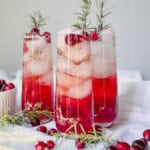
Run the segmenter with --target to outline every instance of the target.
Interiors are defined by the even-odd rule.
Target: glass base
[[[104,123],[102,123],[94,122],[94,124],[102,127],[103,128],[110,128],[113,124],[113,120],[112,122]]]

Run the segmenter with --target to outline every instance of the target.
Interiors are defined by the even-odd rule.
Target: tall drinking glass
[[[57,62],[56,85],[56,96],[55,115],[56,125],[58,129],[62,132],[69,132],[69,131],[81,133],[83,128],[87,132],[92,129],[92,92],[92,68],[91,53],[89,36],[88,32],[81,30],[65,29],[67,30],[60,31],[58,35],[58,39]]]
[[[116,60],[115,41],[115,35],[111,28],[107,29],[106,29],[99,33],[96,33],[99,35],[99,39],[95,41],[91,41],[92,54],[93,70],[94,71],[93,76],[93,89],[94,109],[94,121],[95,123],[105,127],[111,126],[117,115],[117,73]]]
[[[52,67],[52,58],[51,53],[52,55],[51,46],[51,39],[50,34],[49,32],[45,32],[41,35],[35,32],[31,32],[29,33],[25,33],[24,37],[23,50],[23,69],[22,90],[22,109],[30,108],[32,109],[38,106],[40,106],[39,110],[44,110],[53,111],[53,96]]]

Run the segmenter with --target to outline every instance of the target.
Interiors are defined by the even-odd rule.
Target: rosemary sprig
[[[5,112],[3,116],[0,116],[0,128],[2,128],[6,126],[13,125],[18,124],[16,125],[21,125],[25,123],[25,122],[29,123],[33,121],[31,120],[38,119],[41,117],[41,116],[48,120],[52,120],[53,118],[53,113],[48,111],[49,110],[40,110],[41,104],[36,105],[32,110],[29,107],[24,110],[25,111],[20,111],[14,114],[10,114],[8,110]]]
[[[104,20],[107,16],[111,14],[111,11],[105,12],[104,8],[105,6],[105,0],[98,0],[96,5],[98,10],[98,13],[96,14],[97,20],[97,30],[100,31],[106,28],[109,28],[110,26],[110,24],[108,24],[104,25]]]
[[[77,18],[78,22],[76,24],[72,25],[74,28],[81,29],[87,29],[90,23],[89,21],[88,23],[88,17],[90,13],[91,5],[91,0],[81,0],[82,2],[81,9],[81,13],[75,13],[78,15]]]
[[[72,128],[77,128],[76,125],[78,124],[72,124],[66,131],[68,132],[66,133],[67,132],[63,133],[59,132],[53,134],[53,136],[57,138],[70,139],[80,139],[81,142],[87,144],[95,144],[99,142],[111,143],[112,139],[109,137],[105,135],[105,133],[104,129],[101,128],[99,129],[97,131],[93,125],[93,130],[90,132],[86,133],[86,132],[81,124],[79,124],[80,128],[81,128],[82,132],[83,133],[79,134],[76,132],[70,132],[68,131],[73,129]],[[76,131],[75,129],[73,130]],[[67,134],[68,133],[70,134]]]
[[[46,18],[45,18],[41,15],[40,11],[37,12],[32,15],[30,13],[29,16],[32,22],[31,27],[35,28],[39,28],[38,29],[42,26],[46,25],[46,20],[45,22]]]
[[[22,124],[24,122],[24,118],[23,117],[22,112],[18,112],[14,114],[10,115],[8,109],[4,114],[3,116],[0,116],[0,128],[2,128],[11,124],[12,125],[18,124]]]

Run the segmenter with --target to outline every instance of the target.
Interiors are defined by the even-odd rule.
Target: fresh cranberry
[[[143,135],[144,139],[148,140],[149,142],[150,140],[150,129],[146,129],[148,130],[144,130]]]
[[[77,42],[79,43],[83,41],[84,40],[84,36],[79,34],[78,36],[77,34]]]
[[[47,133],[47,128],[44,126],[40,126],[35,130],[45,133]]]
[[[5,84],[6,86],[6,81],[4,80],[0,80],[0,90]]]
[[[42,141],[38,141],[35,146],[35,149],[38,150],[45,150],[46,146],[46,144]]]
[[[140,140],[144,142],[146,148],[148,148],[148,141],[146,139],[142,138]]]
[[[33,127],[40,125],[40,123],[39,119],[35,118],[33,119],[29,122]]]
[[[91,40],[93,41],[97,41],[99,38],[99,34],[95,31],[93,32],[91,32]]]
[[[85,143],[81,142],[80,138],[79,140],[78,138],[75,143],[76,147],[79,149],[83,149],[85,147]]]
[[[43,35],[49,44],[51,41],[51,36],[49,32],[44,32]]]
[[[11,89],[15,88],[15,85],[13,83],[9,83],[7,84],[4,86],[3,86],[2,90],[5,91],[11,90]]]
[[[72,45],[72,46],[76,44],[77,40],[77,35],[73,34],[68,34],[67,36],[66,34],[65,40],[66,44]]]
[[[116,145],[117,150],[129,150],[130,148],[129,144],[125,142],[118,142]]]
[[[82,33],[84,37],[84,39],[89,40],[90,39],[90,35],[87,33],[89,32],[83,31],[83,33]]]
[[[39,29],[37,28],[32,28],[31,31],[32,34],[36,34],[39,35],[40,33]]]
[[[23,48],[24,53],[28,51],[29,50],[27,45],[28,44],[24,43]]]
[[[141,149],[141,147],[134,145],[133,144],[130,148],[130,150],[143,150],[145,149]]]
[[[57,129],[52,128],[48,130],[48,135],[52,136],[59,131],[55,130]]]
[[[50,140],[48,140],[46,144],[47,144],[47,146],[48,150],[52,149],[56,146],[55,145],[54,141]]]
[[[117,148],[113,145],[109,145],[111,146],[107,147],[107,150],[117,150]]]
[[[132,146],[137,146],[141,148],[143,150],[145,150],[146,146],[145,142],[142,140],[135,140],[134,142],[133,140]]]

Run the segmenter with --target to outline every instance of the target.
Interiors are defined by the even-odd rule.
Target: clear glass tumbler
[[[104,127],[106,127],[111,126],[117,115],[117,75],[116,58],[115,39],[115,35],[112,29],[110,28],[106,29],[99,33],[97,33],[99,37],[99,39],[94,41],[91,41],[92,57],[93,67],[93,87],[94,110],[94,122]]]
[[[81,30],[66,29],[59,32],[58,37],[57,63],[56,84],[56,96],[55,115],[56,125],[58,129],[62,132],[76,132],[80,133],[84,131],[87,132],[92,129],[93,118],[92,109],[92,68],[91,53],[89,35],[87,31]]]
[[[53,95],[52,66],[52,58],[51,53],[52,55],[51,46],[51,37],[49,32],[45,32],[41,35],[37,33],[33,32],[28,32],[30,33],[25,33],[24,37],[23,50],[23,68],[22,89],[22,109],[30,108],[32,109],[40,105],[39,109],[42,110],[47,110],[51,112],[53,111]]]

